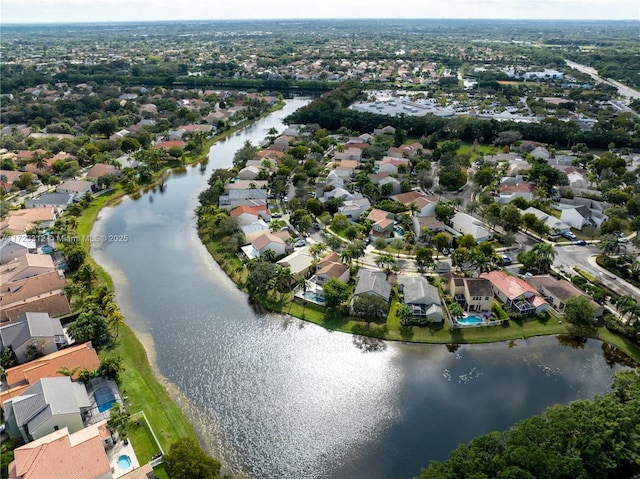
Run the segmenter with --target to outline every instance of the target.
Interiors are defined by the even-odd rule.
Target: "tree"
[[[399,318],[401,326],[405,327],[410,325],[412,321],[413,317],[413,309],[408,305],[400,303],[396,309],[396,316]]]
[[[515,232],[519,229],[521,222],[521,216],[519,211],[517,207],[513,205],[507,205],[501,210],[500,215],[500,219],[503,229],[507,232]]]
[[[82,343],[90,341],[97,345],[101,344],[108,336],[108,325],[106,319],[101,315],[91,310],[85,310],[79,314],[77,319],[68,326],[68,334],[78,343]]]
[[[323,289],[325,300],[328,307],[335,307],[345,302],[349,297],[349,287],[347,284],[336,278],[330,278],[323,284]]]
[[[435,215],[437,219],[441,221],[448,222],[451,217],[455,213],[455,209],[450,205],[442,201],[438,201],[435,208]]]
[[[219,478],[220,468],[220,462],[208,456],[192,438],[182,438],[172,444],[169,450],[164,456],[164,464],[165,470],[170,479],[215,479]]]
[[[595,309],[590,299],[582,295],[574,296],[567,299],[565,303],[564,315],[569,322],[581,325],[591,325],[593,320],[595,317]]]
[[[255,297],[263,297],[268,293],[270,286],[270,281],[275,270],[275,266],[273,263],[261,260],[259,260],[249,264],[249,272],[246,283],[246,286],[250,296]]]
[[[389,303],[379,296],[371,293],[363,294],[358,296],[353,300],[352,311],[353,314],[364,319],[368,323],[381,320],[387,317],[389,309]]]
[[[436,259],[441,251],[448,248],[450,244],[450,236],[445,233],[441,232],[433,236],[431,239],[432,244],[436,247]]]
[[[462,307],[456,302],[453,302],[448,306],[450,314],[455,319],[459,319],[463,317],[464,315],[464,311]]]
[[[122,356],[117,355],[115,356],[108,356],[100,358],[100,365],[98,368],[98,376],[106,376],[112,379],[116,379],[120,372],[125,370]]]
[[[291,271],[289,267],[284,267],[277,264],[271,281],[272,287],[282,295],[281,300],[284,294],[291,290],[291,286],[294,280],[294,276]]]
[[[536,267],[537,271],[541,274],[545,274],[549,272],[550,268],[554,261],[557,254],[557,251],[554,249],[552,244],[546,243],[538,243],[532,247],[530,251],[535,255],[536,259]]]
[[[422,246],[419,246],[415,252],[416,263],[418,267],[419,272],[423,273],[426,269],[433,266],[433,249]]]
[[[248,139],[241,148],[234,154],[233,163],[234,168],[241,169],[245,167],[248,161],[253,159],[257,150],[251,143]]]
[[[305,231],[312,227],[313,219],[306,210],[302,209],[298,209],[291,215],[290,220],[291,224],[295,227],[300,231]]]
[[[602,251],[604,255],[609,256],[618,254],[626,247],[618,241],[618,237],[614,235],[605,235],[598,244],[598,248]]]

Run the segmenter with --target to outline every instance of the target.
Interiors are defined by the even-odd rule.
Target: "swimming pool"
[[[121,470],[127,470],[131,465],[131,458],[127,455],[122,455],[118,458],[117,462],[118,466]]]
[[[483,319],[479,316],[475,315],[470,315],[472,316],[467,316],[459,319],[457,320],[459,324],[478,324],[483,323]]]
[[[322,296],[313,291],[306,291],[304,294],[304,298],[309,301],[324,305],[326,301],[325,300],[324,296]]]
[[[114,404],[115,404],[116,400],[115,396],[113,392],[110,388],[106,387],[102,387],[94,392],[94,398],[99,412],[101,413],[111,409]]]

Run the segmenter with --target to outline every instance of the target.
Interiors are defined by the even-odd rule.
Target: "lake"
[[[127,235],[128,242],[93,244],[92,253],[114,278],[117,300],[128,322],[145,342],[160,373],[177,386],[188,403],[177,397],[192,420],[208,452],[220,458],[230,471],[244,471],[248,477],[283,479],[389,479],[414,477],[432,459],[443,459],[458,444],[486,432],[506,428],[521,419],[540,412],[552,405],[607,392],[613,371],[623,368],[604,358],[602,343],[591,340],[571,348],[553,336],[496,344],[452,347],[384,342],[326,330],[310,323],[279,315],[255,315],[246,298],[215,264],[197,237],[194,210],[213,168],[230,167],[234,153],[247,139],[258,145],[272,126],[283,131],[282,118],[308,101],[303,99],[288,100],[286,107],[211,148],[209,163],[172,173],[162,185],[141,194],[137,199],[126,198],[116,207],[103,209],[93,234]]]

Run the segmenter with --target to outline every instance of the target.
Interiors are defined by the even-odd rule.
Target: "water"
[[[310,291],[306,291],[304,294],[304,298],[310,301],[314,302],[318,304],[323,305],[325,304],[325,297],[316,293],[317,292]]]
[[[117,461],[118,467],[122,470],[127,470],[131,465],[131,460],[129,456],[125,455],[121,455],[118,459]]]
[[[460,318],[456,321],[460,324],[478,324],[483,322],[482,318],[476,315],[472,315],[470,316],[466,316],[462,318]]]
[[[595,341],[575,343],[550,337],[496,344],[453,347],[390,343],[333,332],[299,320],[275,315],[256,315],[247,301],[210,258],[195,234],[194,207],[212,169],[231,166],[233,154],[247,139],[258,145],[272,125],[282,131],[281,116],[305,103],[295,99],[282,111],[212,148],[210,164],[175,173],[163,185],[102,212],[93,234],[128,235],[128,243],[95,243],[92,253],[114,278],[118,301],[129,323],[145,341],[153,342],[157,367],[191,401],[190,415],[209,452],[219,457],[233,471],[243,470],[249,477],[264,479],[389,479],[413,477],[432,459],[442,459],[459,443],[492,430],[503,429],[554,404],[607,392],[612,372],[622,366],[609,366],[613,352]]]

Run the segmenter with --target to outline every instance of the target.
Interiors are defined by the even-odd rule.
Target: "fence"
[[[142,417],[145,421],[149,430],[151,433],[161,454],[163,454],[159,457],[151,459],[150,464],[153,468],[163,463],[164,452],[156,435],[148,420],[144,411],[140,411],[135,413],[130,416],[130,421],[136,420],[137,418]]]

